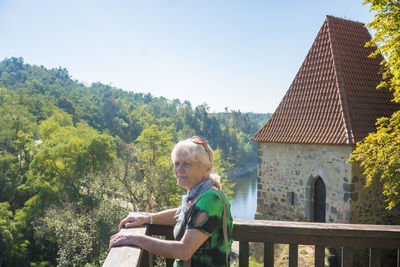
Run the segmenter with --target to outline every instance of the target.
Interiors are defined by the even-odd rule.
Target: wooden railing
[[[234,220],[233,240],[239,241],[239,266],[249,266],[249,242],[260,242],[264,244],[264,266],[274,266],[274,244],[289,244],[289,267],[298,266],[298,245],[315,245],[315,267],[324,266],[325,256],[325,247],[342,247],[341,266],[353,266],[353,248],[369,248],[369,266],[374,267],[381,266],[381,248],[397,249],[397,267],[400,267],[400,226],[382,225],[348,224],[318,223],[297,222],[254,220]],[[111,250],[103,266],[109,267],[114,266],[151,266],[152,257],[149,257],[149,253],[138,248],[130,247],[119,247]],[[164,236],[168,239],[172,239],[172,226],[150,225],[150,226],[131,229],[124,229],[122,230],[131,233]],[[173,260],[167,259],[167,266],[172,266]]]

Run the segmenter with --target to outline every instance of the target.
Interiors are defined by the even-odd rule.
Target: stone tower
[[[391,102],[392,94],[387,90],[375,90],[382,78],[379,64],[383,57],[367,58],[375,49],[364,47],[365,43],[372,38],[362,23],[327,16],[310,50],[287,92],[272,117],[251,139],[258,142],[258,194],[257,217],[267,219],[351,223],[374,223],[381,224],[390,223],[396,211],[388,212],[383,198],[381,184],[375,183],[370,188],[364,189],[365,178],[359,165],[347,161],[357,142],[376,130],[375,125],[377,118],[390,115],[400,108],[399,104]]]

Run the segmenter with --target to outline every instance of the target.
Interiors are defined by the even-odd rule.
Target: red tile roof
[[[330,16],[327,17],[304,61],[287,92],[272,117],[251,139],[258,142],[299,143],[319,144],[352,145],[366,137],[368,133],[376,131],[375,125],[377,117],[389,116],[395,111],[400,109],[400,104],[391,102],[393,95],[388,89],[375,90],[382,77],[379,73],[382,56],[372,59],[367,56],[376,49],[364,47],[365,43],[372,38],[362,23],[351,21]]]

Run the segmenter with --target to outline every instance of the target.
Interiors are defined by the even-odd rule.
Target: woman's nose
[[[175,171],[177,172],[180,172],[184,170],[183,165],[178,165],[175,167]]]

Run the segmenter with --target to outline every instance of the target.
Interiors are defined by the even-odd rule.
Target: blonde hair
[[[205,165],[211,165],[213,168],[213,164],[214,158],[213,151],[207,143],[207,142],[201,144],[193,142],[193,138],[197,137],[192,137],[179,142],[176,144],[171,153],[171,159],[174,163],[178,151],[183,152],[186,154],[185,160],[194,160],[201,163]],[[212,168],[211,170],[210,177],[213,181],[214,185],[219,189],[221,188],[221,181],[220,183],[221,178],[218,174],[214,173]]]

